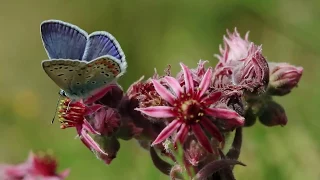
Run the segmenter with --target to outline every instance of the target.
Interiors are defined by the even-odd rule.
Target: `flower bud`
[[[108,137],[96,135],[94,138],[94,139],[99,145],[103,150],[106,153],[104,154],[97,152],[95,152],[97,158],[103,161],[107,164],[110,164],[113,159],[116,158],[117,152],[118,152],[120,148],[120,144],[118,140],[114,136]]]
[[[274,126],[279,125],[283,126],[287,124],[287,117],[284,108],[279,104],[271,100],[266,103],[262,110],[262,112],[259,117],[260,122],[265,125],[268,126]]]
[[[269,83],[268,92],[271,95],[275,95],[282,96],[287,94],[295,87],[296,87],[301,77],[303,72],[303,68],[294,66],[287,63],[269,63],[270,69],[270,79]]]
[[[185,144],[185,148],[184,155],[187,161],[193,166],[198,166],[198,164],[204,160],[208,155],[208,153],[197,140],[196,137],[192,136],[188,136],[188,138]]]
[[[244,126],[247,127],[249,127],[255,124],[257,116],[256,118],[256,116],[251,107],[247,110],[246,110],[245,114],[244,118],[245,116],[245,122]]]
[[[120,114],[115,109],[107,107],[104,107],[97,111],[94,115],[93,121],[93,125],[94,129],[102,135],[109,136],[116,132],[121,124],[120,118]]]

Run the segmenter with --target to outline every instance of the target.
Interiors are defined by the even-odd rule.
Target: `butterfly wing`
[[[125,60],[125,55],[118,42],[110,33],[102,31],[92,32],[88,37],[88,41],[86,45],[85,52],[82,59],[89,61],[90,61],[97,58],[101,56],[108,55],[112,56],[118,59],[122,62],[126,61]]]
[[[40,27],[41,31],[41,35],[44,47],[50,59],[81,59],[83,55],[86,46],[87,38],[88,34],[83,30],[76,26],[59,20],[48,20],[41,23]]]
[[[93,92],[105,87],[115,80],[125,72],[126,68],[120,60],[108,55],[105,56],[102,56],[93,60],[81,68],[81,70],[73,76],[72,82],[70,88],[76,94],[81,94],[80,97],[85,98],[95,93]]]
[[[63,59],[50,59],[52,60],[48,60],[42,61],[42,66],[44,70],[47,74],[61,89],[65,91],[67,95],[69,94],[73,94],[73,92],[71,88],[71,84],[73,83],[73,78],[80,70],[81,72],[81,68],[86,66],[88,64],[84,62],[79,60]]]

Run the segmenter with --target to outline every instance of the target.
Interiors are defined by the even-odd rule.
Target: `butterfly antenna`
[[[52,125],[54,121],[58,110],[59,102],[60,104],[61,94],[58,99],[58,100],[55,110],[54,116],[51,122]]]

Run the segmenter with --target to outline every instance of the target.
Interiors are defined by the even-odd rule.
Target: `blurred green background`
[[[218,48],[226,29],[237,27],[242,36],[250,29],[250,39],[257,44],[263,44],[263,53],[269,61],[286,62],[305,67],[304,73],[298,88],[287,96],[275,99],[285,107],[289,121],[286,127],[267,128],[258,123],[253,127],[244,129],[244,142],[240,159],[248,167],[236,167],[235,171],[237,179],[286,180],[320,180],[320,125],[319,121],[320,79],[320,60],[320,22],[320,1],[288,0],[259,1],[255,0],[236,1],[212,0],[194,1],[190,0],[178,1],[166,0],[150,1],[146,0],[124,1],[98,0],[18,0],[6,1],[2,0],[0,7],[1,32],[0,37],[0,82],[1,86],[0,93],[0,162],[15,163],[26,160],[29,150],[44,150],[51,149],[59,159],[59,169],[71,168],[70,180],[87,179],[128,179],[133,180],[156,179],[169,179],[154,168],[147,152],[139,147],[135,141],[121,141],[121,149],[116,158],[109,167],[100,161],[78,140],[74,139],[76,134],[74,129],[60,130],[58,122],[50,126],[57,99],[58,87],[49,79],[40,66],[40,61],[47,58],[40,39],[39,26],[42,21],[48,19],[60,19],[77,25],[89,32],[100,30],[109,31],[117,38],[126,54],[129,66],[126,75],[121,78],[120,82],[125,89],[143,75],[152,76],[155,66],[160,73],[170,63],[175,74],[178,70],[178,63],[182,61],[190,67],[195,67],[199,59],[209,60],[213,67],[217,61],[212,54],[219,53]]]

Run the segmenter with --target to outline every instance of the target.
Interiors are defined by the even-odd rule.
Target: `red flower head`
[[[16,180],[20,179],[29,180],[39,179],[46,180],[62,180],[66,178],[69,174],[69,170],[66,170],[59,174],[55,171],[57,171],[57,162],[55,158],[51,155],[42,153],[34,154],[31,152],[27,161],[23,163],[16,165],[0,165],[0,178],[4,180]]]
[[[100,109],[103,106],[96,104],[91,106],[87,106],[81,101],[74,102],[70,102],[70,98],[65,98],[65,99],[61,101],[61,103],[59,107],[59,111],[58,116],[59,116],[59,120],[61,123],[61,128],[63,129],[72,127],[76,128],[78,135],[80,139],[83,143],[87,147],[92,151],[99,154],[103,154],[107,156],[108,154],[100,147],[98,143],[95,142],[89,134],[90,133],[94,135],[100,135],[100,133],[94,129],[84,116],[86,116],[90,115]]]
[[[60,119],[59,120],[61,123],[61,128],[63,129],[72,127],[76,128],[78,135],[80,139],[86,147],[92,151],[98,158],[103,160],[107,164],[111,163],[112,159],[114,159],[119,147],[114,143],[112,143],[116,145],[110,147],[105,145],[105,141],[100,139],[104,139],[105,137],[112,136],[117,132],[120,127],[121,123],[121,117],[117,110],[117,109],[109,107],[110,106],[117,106],[121,102],[122,94],[123,93],[120,87],[115,84],[113,84],[98,92],[91,97],[86,99],[87,100],[71,101],[68,97],[61,101],[59,108],[58,114]],[[102,103],[103,101],[104,105],[98,104],[94,104],[97,102]],[[109,97],[112,96],[108,101],[106,97]],[[118,142],[116,138],[113,142]],[[106,104],[110,105],[105,107],[105,103]],[[93,138],[89,135],[93,135]]]
[[[242,126],[244,122],[244,118],[238,115],[234,110],[210,107],[220,99],[221,92],[209,93],[208,90],[212,76],[212,70],[210,67],[204,75],[199,85],[195,87],[193,78],[189,69],[185,65],[181,63],[184,76],[184,86],[182,87],[180,83],[174,78],[166,75],[163,79],[167,82],[168,87],[163,85],[157,80],[152,80],[155,89],[161,98],[165,100],[167,105],[161,106],[154,106],[142,108],[135,109],[153,118],[165,118],[170,119],[170,123],[164,128],[151,145],[154,145],[162,142],[170,136],[176,131],[177,131],[174,141],[175,145],[178,141],[183,144],[189,132],[193,132],[201,144],[208,152],[212,152],[210,142],[204,131],[204,129],[209,132],[211,136],[215,137],[218,141],[223,141],[223,137],[217,126],[213,123],[212,116],[215,120],[222,119],[227,125]]]

